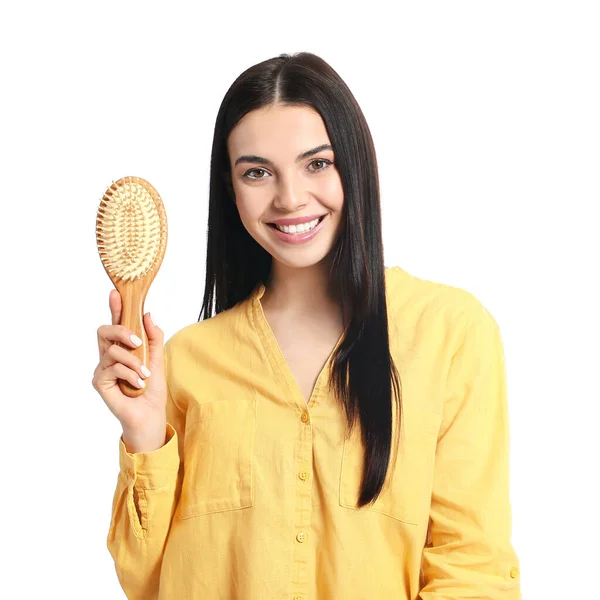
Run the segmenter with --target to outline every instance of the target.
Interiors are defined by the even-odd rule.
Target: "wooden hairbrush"
[[[101,261],[108,275],[121,296],[122,306],[120,323],[142,339],[142,345],[134,349],[119,342],[117,344],[132,353],[147,366],[149,358],[148,340],[143,323],[144,303],[148,290],[160,267],[165,253],[167,240],[167,219],[163,203],[158,193],[150,183],[139,177],[124,177],[113,183],[105,192],[98,207],[96,223],[96,240]],[[119,386],[123,394],[133,398],[143,394],[146,388],[138,388],[119,378]]]

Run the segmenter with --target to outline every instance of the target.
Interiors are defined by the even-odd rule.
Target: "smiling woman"
[[[476,598],[518,600],[518,560],[510,541],[507,415],[503,349],[497,323],[479,301],[466,291],[414,277],[399,267],[384,268],[377,160],[368,125],[352,93],[331,66],[312,53],[273,57],[244,71],[227,90],[217,115],[212,146],[205,292],[199,319],[176,333],[165,343],[166,425],[153,435],[166,441],[149,452],[131,452],[120,442],[120,475],[114,498],[108,546],[127,597],[148,600],[239,600],[414,599]]]
[[[251,111],[240,120],[229,135],[228,151],[233,163],[232,170],[233,197],[241,220],[248,233],[278,262],[292,268],[306,267],[317,264],[329,255],[339,235],[344,198],[341,178],[334,164],[334,154],[324,122],[318,112],[310,107],[272,104],[262,108]],[[247,170],[248,163],[265,166]],[[278,159],[263,158],[269,155]]]

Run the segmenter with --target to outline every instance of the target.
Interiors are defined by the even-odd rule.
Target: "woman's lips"
[[[325,215],[322,219],[312,230],[305,232],[292,234],[281,231],[274,226],[268,225],[268,227],[276,237],[289,244],[302,244],[314,238],[323,226],[324,222],[326,221],[327,215]]]
[[[318,214],[314,215],[310,215],[301,217],[279,219],[269,223],[271,224],[284,225],[288,226],[292,225],[296,225],[304,223],[308,223],[317,219],[320,219],[326,215],[323,214]]]

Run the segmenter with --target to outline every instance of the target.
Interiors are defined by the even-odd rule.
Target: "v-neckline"
[[[286,399],[293,398],[292,405],[300,407],[303,411],[307,408],[311,408],[320,403],[327,394],[332,366],[332,357],[341,342],[346,330],[341,334],[318,375],[308,401],[304,397],[271,327],[267,320],[260,300],[264,294],[266,289],[263,283],[259,283],[251,295],[249,307],[252,321],[257,332],[270,365],[277,378],[287,390]]]

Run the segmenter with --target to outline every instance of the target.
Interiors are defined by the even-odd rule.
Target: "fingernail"
[[[141,378],[138,378],[137,382],[139,387],[142,388],[144,388],[146,384],[145,383]]]
[[[142,373],[147,377],[150,377],[151,373],[149,369],[144,365],[142,365],[141,368]]]
[[[130,337],[131,342],[136,346],[139,347],[142,343],[142,341],[137,335],[133,334]]]

